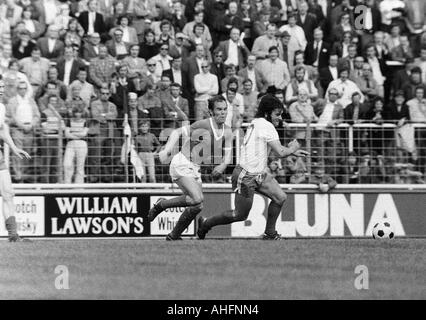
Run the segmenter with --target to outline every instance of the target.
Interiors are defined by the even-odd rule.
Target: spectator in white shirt
[[[301,27],[296,24],[297,22],[297,18],[295,14],[289,14],[288,17],[288,24],[282,26],[279,30],[281,33],[285,31],[286,31],[290,34],[291,38],[290,37],[289,47],[293,48],[294,50],[295,51],[300,50],[305,51],[305,49],[307,45],[307,41],[305,33],[302,27]]]
[[[207,118],[210,116],[208,108],[208,101],[212,96],[217,95],[219,90],[217,76],[210,73],[210,65],[208,61],[202,60],[201,66],[202,72],[194,76],[194,85],[196,93],[195,99],[195,103],[194,108],[196,121]]]
[[[40,119],[40,113],[36,103],[32,97],[28,97],[27,93],[28,87],[27,83],[22,81],[18,83],[18,94],[14,97],[10,99],[7,105],[7,117],[10,125],[12,138],[18,148],[26,150],[27,152],[31,154],[33,150],[34,135],[36,127],[39,125]],[[34,182],[34,176],[30,172],[30,163],[15,156],[13,156],[11,160],[15,180],[19,182]]]
[[[339,70],[339,79],[332,81],[329,85],[326,94],[325,98],[329,100],[329,92],[332,88],[336,88],[339,93],[339,99],[338,101],[342,106],[344,108],[352,102],[352,93],[359,92],[361,96],[361,104],[365,98],[358,86],[352,81],[348,79],[349,75],[349,68],[343,68]]]

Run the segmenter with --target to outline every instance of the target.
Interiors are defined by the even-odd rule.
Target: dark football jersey
[[[211,118],[195,121],[193,124],[189,126],[189,130],[184,130],[183,144],[181,150],[181,151],[191,162],[198,164],[212,164],[217,165],[223,162],[223,159],[226,151],[232,147],[233,134],[231,129],[229,126],[223,125],[217,129],[214,128],[214,120]]]

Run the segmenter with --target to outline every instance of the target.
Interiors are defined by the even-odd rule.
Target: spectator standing
[[[7,111],[6,115],[9,121],[11,129],[11,136],[18,148],[26,150],[30,155],[35,153],[33,151],[34,146],[35,130],[38,126],[40,122],[40,113],[36,103],[33,98],[27,95],[28,85],[24,82],[18,82],[17,95],[9,100],[7,107]],[[24,164],[24,160],[14,156],[11,159],[12,166],[16,182],[33,182],[34,176],[30,174],[31,164],[29,163]]]
[[[104,181],[108,179],[112,174],[112,169],[114,153],[114,141],[115,125],[118,113],[116,105],[109,101],[110,95],[110,90],[106,87],[102,87],[100,90],[100,98],[92,102],[90,106],[92,122],[89,129],[89,156],[90,174],[89,178],[91,182],[95,182],[101,179]],[[99,172],[102,166],[103,172]]]
[[[194,76],[194,87],[196,92],[194,109],[194,113],[196,121],[210,117],[210,114],[208,108],[208,100],[213,96],[218,94],[219,89],[217,85],[217,77],[210,73],[210,65],[208,61],[204,60],[201,64],[201,68],[202,72]]]
[[[150,120],[150,127],[153,134],[157,136],[160,134],[162,126],[164,116],[161,101],[158,97],[156,93],[157,89],[157,85],[152,83],[148,83],[146,93],[138,99],[138,109],[142,112],[148,111]]]
[[[153,133],[149,132],[150,128],[149,121],[143,121],[139,129],[139,134],[135,138],[135,145],[139,156],[142,161],[144,167],[144,171],[148,173],[149,178],[149,182],[156,183],[155,168],[155,164],[154,153],[158,152],[161,146],[161,145],[158,139]],[[142,182],[147,182],[146,173],[142,178]]]
[[[61,177],[60,162],[62,158],[59,154],[62,150],[62,141],[63,119],[57,110],[58,110],[58,95],[51,95],[47,97],[47,106],[41,113],[41,127],[42,131],[40,143],[41,165],[40,176],[39,183],[55,183],[62,182]]]
[[[66,119],[65,136],[67,140],[64,157],[64,183],[72,183],[74,178],[74,183],[79,184],[84,183],[85,173],[85,163],[87,158],[88,152],[87,138],[88,132],[88,113],[82,108],[76,106],[72,109],[70,117]]]

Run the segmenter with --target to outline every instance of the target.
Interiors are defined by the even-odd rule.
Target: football
[[[373,228],[372,234],[374,239],[391,239],[395,236],[393,228],[391,224],[387,221],[383,221],[376,223]]]

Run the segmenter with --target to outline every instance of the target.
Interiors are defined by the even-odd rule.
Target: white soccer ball
[[[391,224],[387,221],[380,221],[374,225],[372,233],[374,239],[390,239],[394,238],[395,235],[394,230]]]

